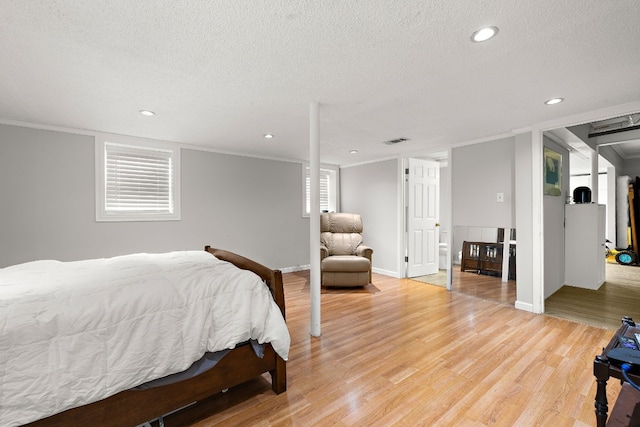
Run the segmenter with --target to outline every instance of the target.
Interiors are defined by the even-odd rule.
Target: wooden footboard
[[[208,397],[267,372],[271,374],[273,391],[278,395],[286,390],[286,362],[278,356],[269,344],[264,345],[264,358],[258,358],[250,345],[241,346],[231,351],[212,369],[194,378],[171,384],[143,390],[127,390],[97,402],[69,410],[27,425],[32,427],[49,426],[57,426],[61,427],[98,425],[108,427],[135,426],[154,419],[194,402]],[[259,275],[269,287],[284,316],[285,311],[282,275],[279,270],[271,270],[253,261],[230,252],[212,248],[208,246],[204,249],[218,258],[232,263],[240,268],[252,271]]]
[[[252,260],[228,251],[213,248],[209,246],[205,246],[205,251],[209,252],[217,258],[231,263],[242,269],[251,271],[260,276],[269,287],[276,303],[280,308],[283,315],[286,320],[285,311],[285,302],[282,278],[282,274],[280,270],[272,270]]]

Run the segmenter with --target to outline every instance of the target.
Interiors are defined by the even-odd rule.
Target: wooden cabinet
[[[500,242],[496,243],[480,242],[472,242],[464,241],[463,246],[461,262],[461,271],[472,271],[478,274],[483,274],[501,277],[503,270],[504,244]],[[516,253],[516,248],[515,243],[510,243],[507,255],[509,257],[508,276],[508,280],[516,280],[516,267],[515,261]]]
[[[565,284],[588,289],[597,289],[605,282],[605,206],[594,204],[566,204],[565,209]]]

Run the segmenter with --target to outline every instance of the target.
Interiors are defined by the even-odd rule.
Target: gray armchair
[[[372,248],[363,245],[361,235],[363,228],[360,215],[347,213],[326,213],[321,215],[320,222],[321,233],[320,237],[321,243],[321,282],[323,286],[331,286],[350,287],[365,286],[371,282]]]

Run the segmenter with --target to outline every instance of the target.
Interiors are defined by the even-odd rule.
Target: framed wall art
[[[559,196],[562,194],[562,173],[561,169],[562,165],[562,155],[554,151],[547,147],[544,147],[544,195]]]

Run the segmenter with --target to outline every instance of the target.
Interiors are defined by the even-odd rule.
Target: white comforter
[[[138,254],[105,259],[71,262],[37,261],[0,269],[0,425],[6,426],[22,424],[77,406],[95,401],[153,379],[186,369],[205,352],[227,349],[249,339],[271,343],[277,353],[286,360],[288,356],[290,337],[284,320],[268,289],[256,275],[219,260],[206,251],[187,251],[162,254]]]

